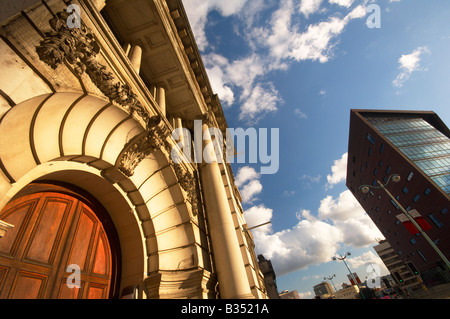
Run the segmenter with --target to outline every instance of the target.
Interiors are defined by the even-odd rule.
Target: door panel
[[[52,192],[42,192],[23,196],[9,203],[0,213],[0,219],[16,226],[0,240],[0,298],[109,298],[113,272],[111,245],[103,226],[92,207],[81,199],[67,194]],[[79,265],[80,271],[81,284],[79,288],[68,288],[67,281],[72,272],[66,272],[67,266],[72,264]]]

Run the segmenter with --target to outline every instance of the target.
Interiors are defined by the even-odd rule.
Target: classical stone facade
[[[263,278],[256,259],[252,237],[245,221],[239,195],[230,166],[218,160],[196,163],[190,154],[181,154],[179,142],[172,137],[173,129],[181,128],[193,129],[194,120],[202,120],[203,148],[212,142],[208,128],[215,127],[225,133],[227,125],[219,100],[212,90],[185,13],[180,0],[88,0],[71,2],[60,0],[23,0],[2,4],[0,40],[0,224],[3,236],[0,240],[0,298],[24,297],[39,298],[77,297],[156,298],[267,298]],[[65,285],[74,264],[80,264],[81,284],[68,290]],[[184,158],[182,162],[173,160],[173,151]]]

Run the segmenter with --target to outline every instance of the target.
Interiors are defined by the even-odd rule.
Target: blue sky
[[[184,5],[214,91],[219,95],[230,128],[279,128],[279,169],[276,174],[260,174],[261,163],[234,163],[233,168],[243,199],[244,214],[250,227],[270,220],[272,224],[253,229],[257,252],[271,260],[276,272],[278,290],[297,290],[303,298],[313,298],[312,287],[330,275],[337,274],[334,283],[339,287],[341,282],[347,282],[347,270],[342,262],[331,261],[332,256],[350,251],[349,265],[364,281],[369,263],[380,264],[372,247],[383,237],[345,186],[346,159],[350,108],[434,110],[448,126],[450,119],[449,105],[450,43],[450,0],[282,0],[183,0]],[[380,9],[380,28],[368,28],[367,21],[375,17],[376,11],[366,11],[373,3]],[[381,275],[388,273],[381,265]]]

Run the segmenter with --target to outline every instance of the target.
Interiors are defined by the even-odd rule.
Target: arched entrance
[[[0,219],[16,226],[0,241],[0,298],[28,298],[77,299],[92,298],[97,299],[115,297],[117,293],[118,263],[118,249],[113,227],[102,207],[81,191],[57,185],[39,183],[29,185],[13,198],[0,213]],[[71,279],[80,279],[76,288],[69,284],[78,282]],[[76,277],[75,269],[79,269],[79,277]]]

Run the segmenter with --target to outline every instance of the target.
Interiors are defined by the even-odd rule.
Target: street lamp
[[[339,260],[343,261],[346,267],[350,274],[350,275],[356,285],[356,280],[353,274],[347,264],[345,260],[348,257],[346,256],[350,256],[352,254],[349,252],[347,252],[344,256],[340,255],[340,257],[333,256],[332,259],[333,261]]]
[[[332,276],[328,277],[324,277],[324,280],[330,280],[335,290],[336,293],[337,291],[337,290],[332,279],[337,276],[334,274]]]
[[[423,230],[414,219],[389,191],[388,191],[386,187],[392,179],[393,182],[399,182],[401,179],[400,175],[396,174],[393,174],[388,177],[387,182],[383,185],[378,179],[377,182],[380,186],[362,185],[358,189],[365,194],[369,192],[371,188],[376,189],[380,188],[384,190],[392,200],[401,210],[408,219],[417,229],[428,242],[441,258],[447,266],[447,270],[450,270],[450,263],[446,257],[439,249]]]
[[[350,269],[345,260],[347,257],[348,256],[352,255],[350,254],[352,253],[348,252],[343,256],[341,255],[338,257],[334,256],[333,255],[332,260],[335,260],[333,261],[339,260],[343,261],[346,267],[350,274],[351,278],[352,278],[355,285],[357,285],[357,283],[356,279]],[[361,296],[364,300],[365,298],[365,297],[361,290]]]

